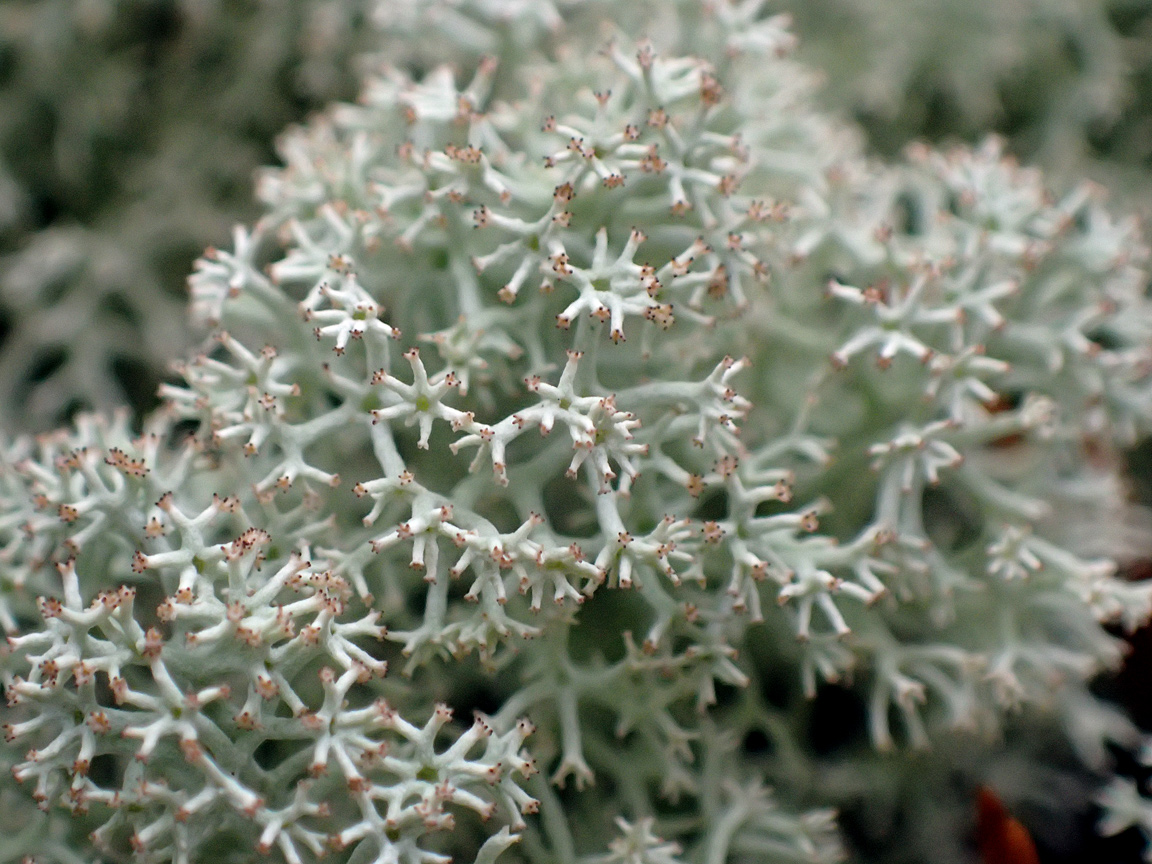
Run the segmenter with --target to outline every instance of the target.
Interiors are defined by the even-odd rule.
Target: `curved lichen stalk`
[[[1102,713],[1086,682],[1120,655],[1102,620],[1136,626],[1149,615],[1149,590],[1114,578],[1116,448],[1149,426],[1149,314],[1134,226],[1111,222],[1088,192],[1056,201],[992,145],[973,153],[916,153],[898,170],[866,164],[845,132],[806,106],[806,77],[785,56],[792,39],[757,3],[535,4],[537,31],[501,16],[514,6],[476,1],[383,5],[385,24],[441,31],[455,66],[371,75],[360,106],[339,106],[283,140],[286,167],[262,178],[267,217],[200,261],[191,281],[193,315],[213,330],[139,440],[119,424],[85,419],[75,432],[13,443],[1,476],[9,737],[26,750],[13,772],[46,809],[70,808],[106,856],[159,862],[272,853],[292,862],[335,852],[351,861],[416,862],[518,855],[539,861],[835,860],[842,852],[828,808],[787,815],[837,795],[806,775],[795,726],[759,692],[764,676],[784,666],[810,697],[822,682],[857,682],[875,747],[947,741],[950,727],[995,733],[1009,708]],[[789,769],[744,751],[753,731],[792,755]],[[469,729],[449,731],[450,707],[485,706]],[[1079,545],[1076,524],[1100,534],[1096,549]]]

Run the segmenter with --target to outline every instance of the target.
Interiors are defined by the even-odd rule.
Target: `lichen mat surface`
[[[414,0],[381,4],[382,54],[356,105],[338,105],[281,138],[282,167],[261,175],[264,217],[200,259],[190,280],[192,318],[207,338],[161,390],[164,404],[136,435],[125,415],[81,417],[70,430],[6,442],[0,470],[0,621],[10,636],[4,657],[6,800],[41,806],[12,848],[39,861],[240,862],[514,862],[668,864],[859,859],[965,861],[977,785],[991,783],[1008,804],[1039,799],[1060,754],[1084,763],[1052,813],[1075,812],[1107,772],[1108,745],[1139,746],[1137,729],[1088,687],[1123,654],[1107,623],[1134,630],[1152,613],[1152,586],[1116,577],[1138,514],[1124,502],[1121,454],[1152,422],[1152,307],[1145,295],[1147,253],[1134,222],[1110,214],[1091,185],[1056,196],[992,140],[975,150],[914,147],[892,167],[865,159],[855,133],[813,106],[810,74],[790,58],[794,37],[761,3]],[[1152,820],[1137,787],[1117,779],[1101,793],[1107,832]],[[829,724],[827,698],[845,707]]]

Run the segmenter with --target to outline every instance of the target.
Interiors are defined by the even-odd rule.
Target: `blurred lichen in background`
[[[1139,198],[1148,196],[1152,149],[1152,4],[1144,0],[979,0],[957,3],[946,0],[785,0],[802,38],[800,54],[826,74],[822,100],[861,121],[875,150],[892,157],[910,140],[923,139],[944,143],[957,139],[973,142],[993,131],[1007,137],[1016,156],[1045,167],[1054,183],[1070,183],[1088,176],[1114,185],[1127,206],[1143,206]]]

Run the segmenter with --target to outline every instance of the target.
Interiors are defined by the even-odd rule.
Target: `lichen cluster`
[[[1152,307],[1145,296],[1147,254],[1133,221],[1113,218],[1090,186],[1056,197],[992,141],[977,150],[912,149],[901,164],[880,167],[862,156],[855,134],[813,108],[809,75],[789,58],[795,39],[762,2],[412,0],[379,6],[391,61],[369,74],[359,104],[336,106],[280,140],[284,166],[261,177],[262,219],[201,259],[190,281],[192,317],[212,333],[160,391],[165,404],[135,436],[126,418],[82,418],[72,430],[11,441],[0,464],[0,620],[10,635],[3,671],[14,778],[51,814],[23,850],[49,860],[246,861],[265,853],[286,861],[433,862],[444,860],[578,862],[836,861],[846,853],[832,808],[844,790],[807,749],[813,697],[831,686],[859,700],[861,726],[895,777],[925,748],[943,773],[965,747],[992,749],[1014,716],[1059,726],[1092,770],[1106,770],[1106,744],[1134,742],[1134,728],[1087,688],[1122,655],[1107,622],[1134,629],[1152,613],[1152,588],[1116,578],[1116,558],[1130,549],[1118,454],[1152,426]],[[937,861],[959,853],[960,833],[935,840]],[[864,745],[857,774],[874,769]]]

